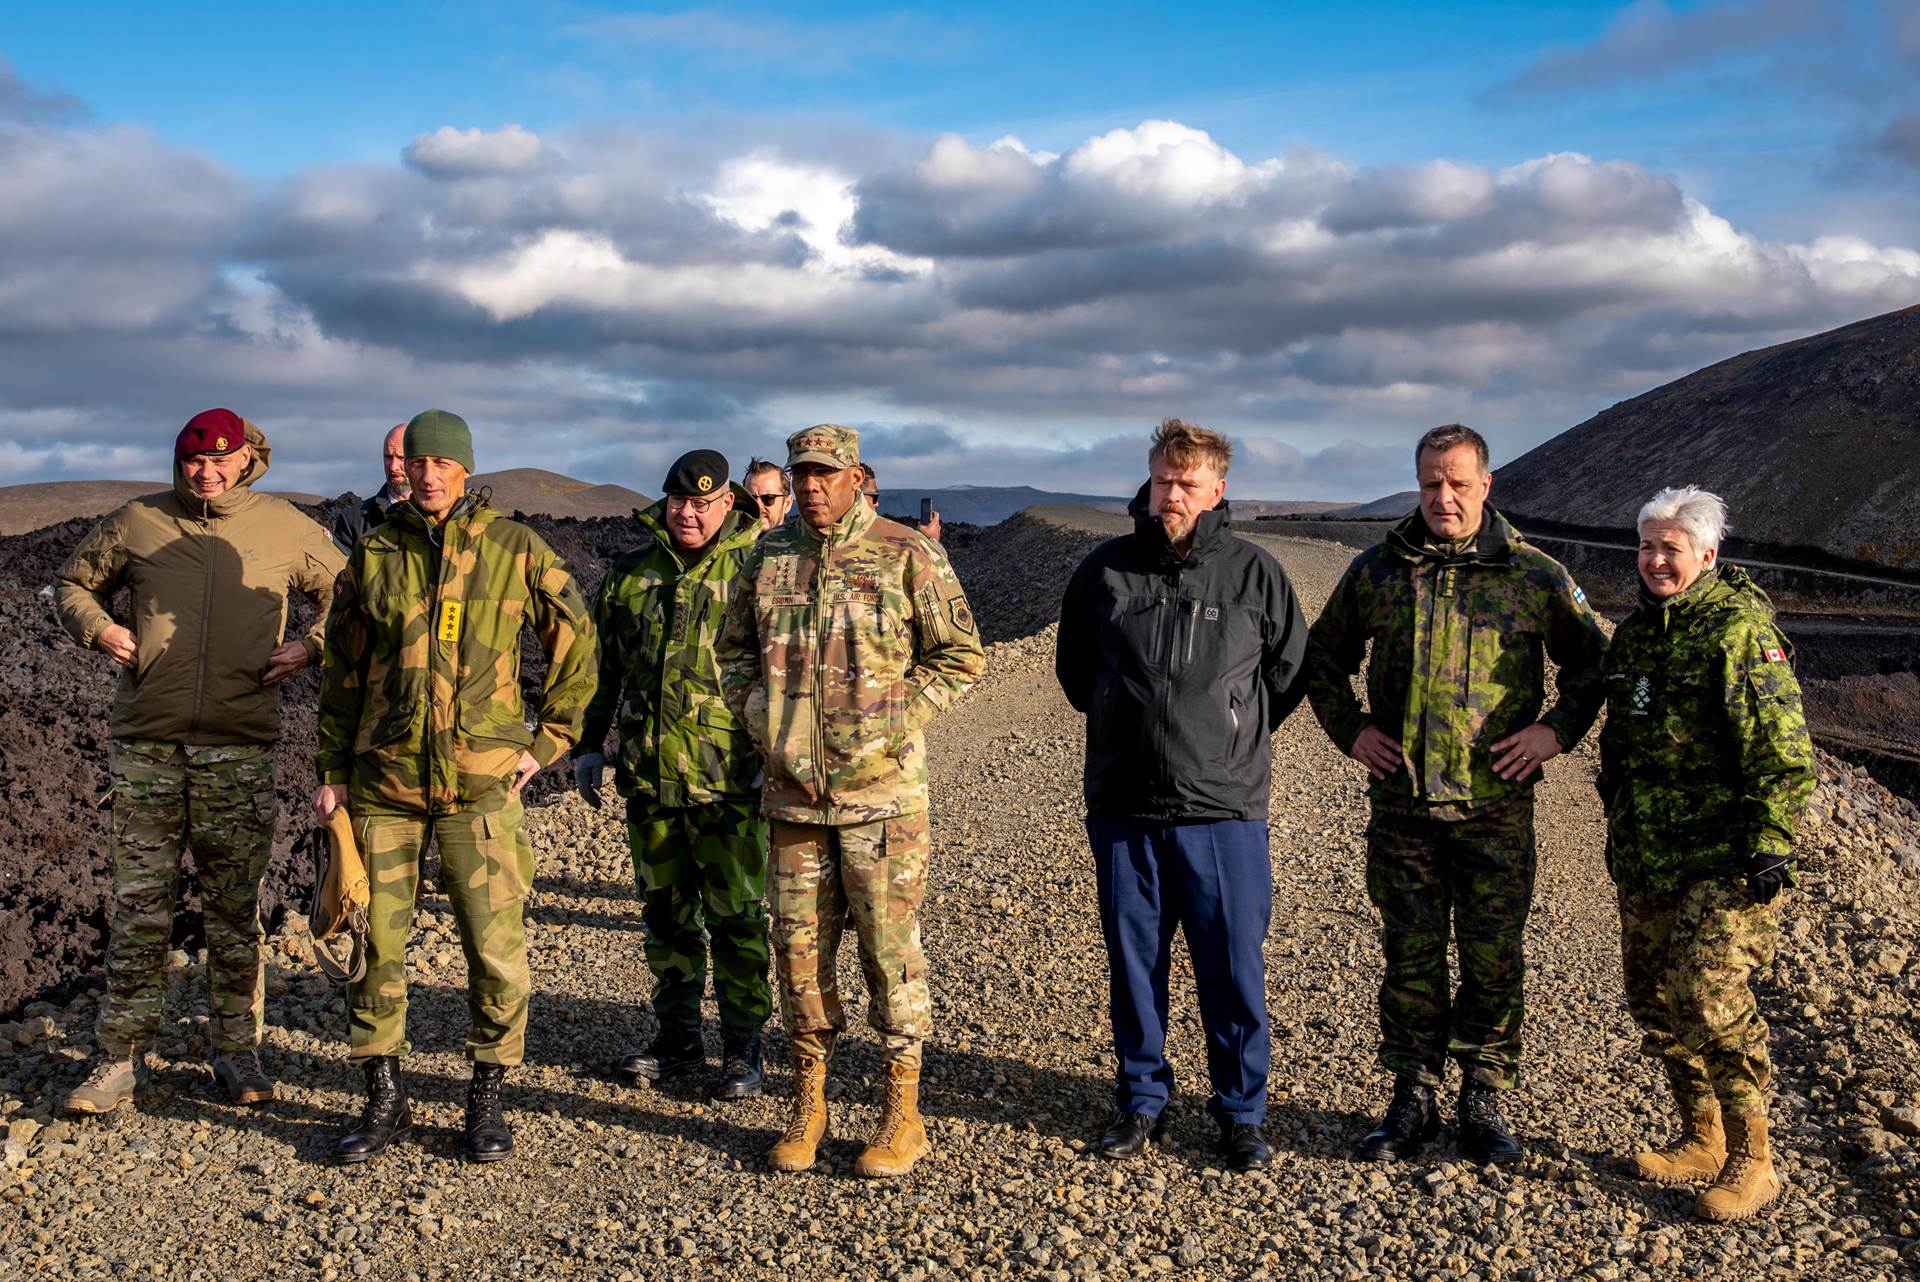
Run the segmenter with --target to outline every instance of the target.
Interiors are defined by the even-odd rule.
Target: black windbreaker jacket
[[[1228,504],[1201,515],[1188,557],[1179,558],[1158,519],[1147,515],[1145,486],[1130,505],[1136,531],[1095,548],[1067,586],[1057,640],[1056,675],[1071,704],[1088,717],[1084,787],[1089,812],[1108,817],[1156,821],[1263,820],[1267,817],[1271,766],[1269,736],[1300,702],[1307,627],[1285,572],[1270,553],[1231,534]]]

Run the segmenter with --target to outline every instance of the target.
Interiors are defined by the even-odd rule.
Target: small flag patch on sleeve
[[[1770,662],[1785,662],[1787,657],[1781,648],[1773,647],[1769,647],[1764,650],[1766,660]]]

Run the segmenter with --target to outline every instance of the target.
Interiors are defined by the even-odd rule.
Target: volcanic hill
[[[1895,567],[1920,567],[1920,324],[1920,305],[1720,362],[1630,400],[1619,403],[1498,469],[1495,500],[1505,512],[1579,525],[1628,529],[1645,498],[1666,485],[1698,484],[1727,499],[1735,531],[1748,540],[1818,548],[1830,554]]]

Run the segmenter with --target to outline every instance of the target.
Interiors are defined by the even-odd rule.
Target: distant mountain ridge
[[[0,487],[0,535],[22,534],[78,516],[99,518],[135,498],[172,489],[170,481],[107,480],[38,482]],[[301,492],[262,490],[293,503],[306,504],[321,502],[323,497]]]
[[[1640,506],[1661,487],[1695,483],[1727,500],[1733,530],[1746,539],[1779,545],[1815,547],[1831,554],[1894,567],[1920,566],[1920,307],[1912,307],[1776,346],[1745,353],[1618,404],[1497,469],[1492,501],[1504,511],[1576,525],[1631,529]]]

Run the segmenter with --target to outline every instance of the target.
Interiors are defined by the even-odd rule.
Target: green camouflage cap
[[[842,469],[859,466],[859,433],[854,429],[830,423],[816,425],[795,433],[787,440],[789,469],[806,462]]]

